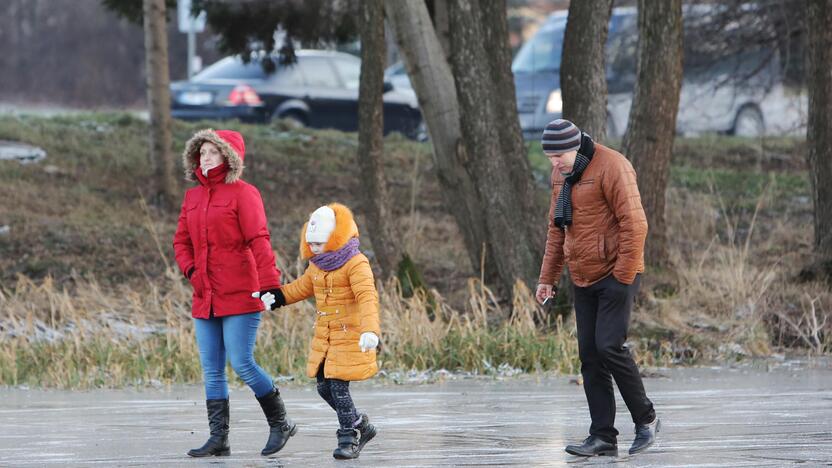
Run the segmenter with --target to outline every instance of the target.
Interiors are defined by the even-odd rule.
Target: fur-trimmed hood
[[[359,237],[359,232],[353,214],[349,208],[344,205],[336,203],[326,205],[333,210],[335,214],[336,225],[327,242],[324,248],[324,252],[331,252],[337,250],[346,245],[348,241],[354,237]],[[300,255],[305,260],[314,256],[306,241],[307,222],[303,226],[300,236]]]
[[[187,142],[182,155],[186,181],[197,182],[194,172],[199,165],[199,151],[203,142],[210,142],[217,146],[221,153],[228,167],[228,171],[225,178],[225,183],[233,183],[240,179],[244,168],[245,146],[243,136],[238,132],[231,130],[222,130],[204,129],[195,133]]]

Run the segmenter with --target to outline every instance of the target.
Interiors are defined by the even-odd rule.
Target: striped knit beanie
[[[563,154],[580,148],[581,142],[581,132],[575,124],[568,120],[562,119],[556,119],[548,124],[545,128],[542,137],[542,148],[544,153],[549,154]]]

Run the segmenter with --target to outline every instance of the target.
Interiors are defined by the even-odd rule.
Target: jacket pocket
[[[606,257],[609,260],[616,259],[618,255],[618,239],[617,235],[612,236],[604,236],[604,249]]]
[[[571,259],[572,248],[572,244],[569,238],[567,237],[564,241],[563,247],[563,251],[564,259],[565,260],[567,261]]]
[[[195,269],[191,275],[190,280],[193,290],[195,297],[203,297],[203,287],[201,281],[202,277],[201,276],[201,272],[199,269]]]
[[[235,207],[230,199],[218,199],[209,201],[209,210],[208,223],[226,223],[221,227],[225,228],[229,226],[236,226],[238,223]]]
[[[607,258],[606,248],[605,237],[604,235],[597,235],[597,241],[598,257],[602,260],[606,260]]]
[[[222,271],[220,284],[218,286],[226,294],[239,294],[253,291],[258,289],[259,285],[256,271],[242,252],[236,251],[228,251],[218,262],[218,268]]]
[[[196,237],[198,232],[199,224],[199,211],[196,210],[199,206],[199,203],[195,201],[191,201],[185,208],[185,219],[188,230],[192,240],[195,245]]]

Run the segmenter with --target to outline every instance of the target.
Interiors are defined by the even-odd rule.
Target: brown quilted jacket
[[[554,210],[565,177],[555,170],[552,175],[552,195],[549,213],[548,235],[539,280],[540,284],[556,284],[565,261],[569,268],[572,281],[578,286],[586,287],[612,274],[622,283],[631,284],[637,274],[644,271],[643,251],[648,227],[637,184],[635,172],[630,162],[621,154],[596,142],[594,156],[582,175],[580,181],[572,187],[573,222],[564,231],[554,224]]]

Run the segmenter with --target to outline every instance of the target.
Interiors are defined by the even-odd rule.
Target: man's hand
[[[370,332],[366,332],[361,334],[359,341],[359,346],[362,352],[366,352],[369,350],[376,349],[378,345],[379,341],[378,336],[374,333]]]
[[[251,293],[252,298],[259,298],[264,305],[266,310],[273,310],[279,307],[286,305],[285,298],[282,291],[278,288]]]
[[[539,304],[543,305],[547,300],[552,299],[556,295],[556,291],[554,290],[553,285],[545,284],[539,284],[535,293],[535,297]]]

